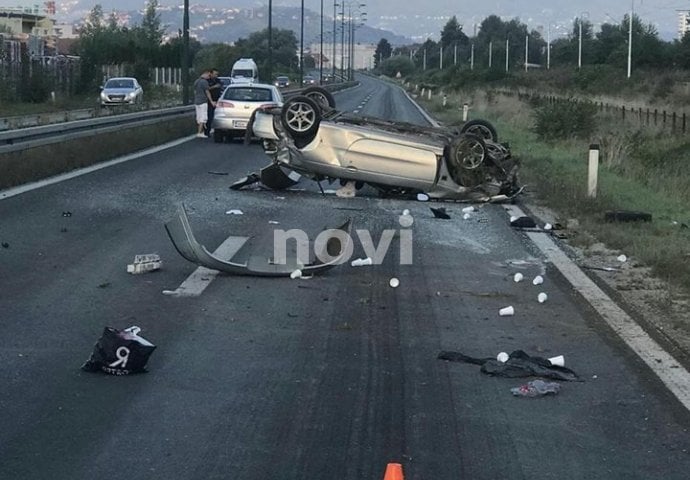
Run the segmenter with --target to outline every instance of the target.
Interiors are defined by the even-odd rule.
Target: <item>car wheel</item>
[[[308,97],[302,95],[291,98],[286,102],[281,110],[281,122],[288,133],[295,139],[311,139],[316,133],[319,127],[321,119],[321,110],[315,101]]]
[[[487,155],[487,147],[483,138],[473,134],[462,134],[451,143],[449,154],[450,158],[450,164],[453,170],[458,171],[458,169],[470,170],[474,170],[480,167],[483,163]]]
[[[461,129],[460,133],[467,133],[475,135],[480,137],[485,140],[489,140],[494,142],[498,141],[497,131],[493,125],[487,121],[478,119],[476,120],[471,120],[465,123]]]
[[[330,92],[323,88],[316,86],[305,88],[301,94],[310,98],[315,101],[321,107],[322,111],[329,109],[335,109],[335,101],[333,96]]]
[[[215,130],[213,134],[213,138],[215,143],[223,143],[224,139],[224,135],[222,131]]]

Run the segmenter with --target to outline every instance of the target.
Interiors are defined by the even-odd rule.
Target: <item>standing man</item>
[[[210,70],[210,75],[208,80],[210,93],[213,100],[208,102],[207,115],[207,120],[205,130],[206,136],[210,136],[212,132],[212,127],[216,103],[219,99],[222,92],[222,82],[218,79],[219,71],[214,68]]]
[[[214,103],[210,93],[208,80],[210,77],[210,70],[204,70],[199,78],[195,81],[193,89],[194,91],[194,101],[196,114],[197,130],[197,138],[207,138],[204,132],[208,118],[208,109],[207,102]]]

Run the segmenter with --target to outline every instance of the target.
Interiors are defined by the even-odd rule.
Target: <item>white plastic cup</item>
[[[542,292],[538,294],[538,299],[539,303],[544,303],[547,301],[548,297],[546,293]]]
[[[509,357],[509,355],[505,352],[500,352],[497,356],[497,361],[504,363],[508,361]]]
[[[400,283],[398,279],[394,277],[390,279],[389,284],[392,288],[396,288],[398,287]]]
[[[544,279],[541,275],[537,275],[532,282],[534,286],[539,285],[544,283]]]
[[[462,209],[463,214],[464,213],[470,213],[475,211],[475,208],[473,206],[469,206]]]
[[[522,281],[524,277],[523,274],[518,272],[518,273],[515,274],[513,278],[514,282],[518,283]]]
[[[364,266],[371,265],[373,264],[373,260],[369,257],[362,259],[359,258],[352,261],[351,264],[354,267]]]
[[[410,215],[410,211],[409,209],[405,209],[404,211],[403,209],[402,215]]]
[[[617,257],[617,260],[622,263],[626,262],[627,260],[627,256],[625,255],[621,255]]]
[[[471,217],[472,216],[468,213],[466,213],[463,215],[463,219],[465,220],[469,220]]]
[[[507,307],[501,308],[499,311],[499,315],[502,316],[510,316],[514,315],[514,310],[513,306],[509,306]]]
[[[295,270],[290,274],[290,278],[293,279],[297,279],[302,277],[302,271],[298,269],[296,270]]]
[[[548,359],[551,364],[555,366],[557,366],[564,367],[565,363],[563,354],[558,356],[552,357]]]
[[[543,228],[544,230],[548,231],[552,230],[553,227],[552,226],[550,223],[546,223]]]
[[[418,194],[417,195],[417,199],[418,201],[425,202],[429,200],[429,196],[425,194],[421,193],[420,193]]]

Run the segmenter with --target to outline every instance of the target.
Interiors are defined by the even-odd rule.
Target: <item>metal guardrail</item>
[[[0,154],[61,142],[83,137],[113,132],[126,128],[139,127],[172,120],[190,115],[193,110],[193,105],[184,106],[145,111],[65,122],[49,125],[25,128],[0,132]]]

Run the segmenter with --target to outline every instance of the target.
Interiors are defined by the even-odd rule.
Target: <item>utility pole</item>
[[[628,57],[627,74],[627,78],[631,78],[632,58],[632,33],[633,27],[634,5],[634,0],[631,0],[631,8],[629,21],[628,44]]]
[[[530,35],[526,34],[525,41],[525,70],[527,73],[528,69],[528,64],[529,44],[529,36]]]
[[[582,21],[581,17],[579,18],[578,19],[579,32],[578,49],[578,69],[580,69],[582,64]]]
[[[304,81],[304,0],[301,0],[301,11],[300,34],[300,55],[299,59],[300,65],[300,86],[302,86]]]
[[[424,49],[423,54],[423,70],[426,70],[426,64],[427,54],[426,49]]]
[[[183,37],[182,60],[182,101],[184,105],[189,105],[189,93],[190,87],[189,71],[190,67],[189,62],[189,18],[189,0],[184,0],[183,21]]]
[[[454,46],[454,65],[457,65],[457,42]]]
[[[550,22],[547,28],[547,70],[551,69],[550,68],[550,59],[551,45]]]
[[[471,46],[471,59],[470,63],[471,69],[472,71],[474,68],[474,43],[472,43]]]
[[[340,64],[341,76],[341,80],[343,79],[344,71],[344,25],[345,1],[341,0],[341,55]]]
[[[439,69],[442,70],[443,68],[443,47],[441,44],[440,49],[440,60]]]
[[[272,82],[273,78],[272,69],[272,53],[273,49],[272,44],[272,0],[269,0],[268,7],[268,69],[266,82]]]
[[[319,62],[319,71],[320,75],[319,80],[319,84],[323,84],[323,57],[324,59],[323,50],[323,26],[324,4],[324,0],[321,0],[320,5],[320,39]]]
[[[336,59],[335,61],[336,53],[336,25],[337,13],[336,8],[338,5],[334,0],[333,7],[333,30],[332,37],[333,35],[332,46],[332,60],[331,58],[333,82],[335,80],[336,66]]]
[[[510,46],[509,39],[508,37],[506,40],[506,48],[505,67],[505,71],[508,72],[509,70],[509,50]]]
[[[493,68],[492,67],[492,55],[493,43],[491,40],[489,43],[489,69]]]

